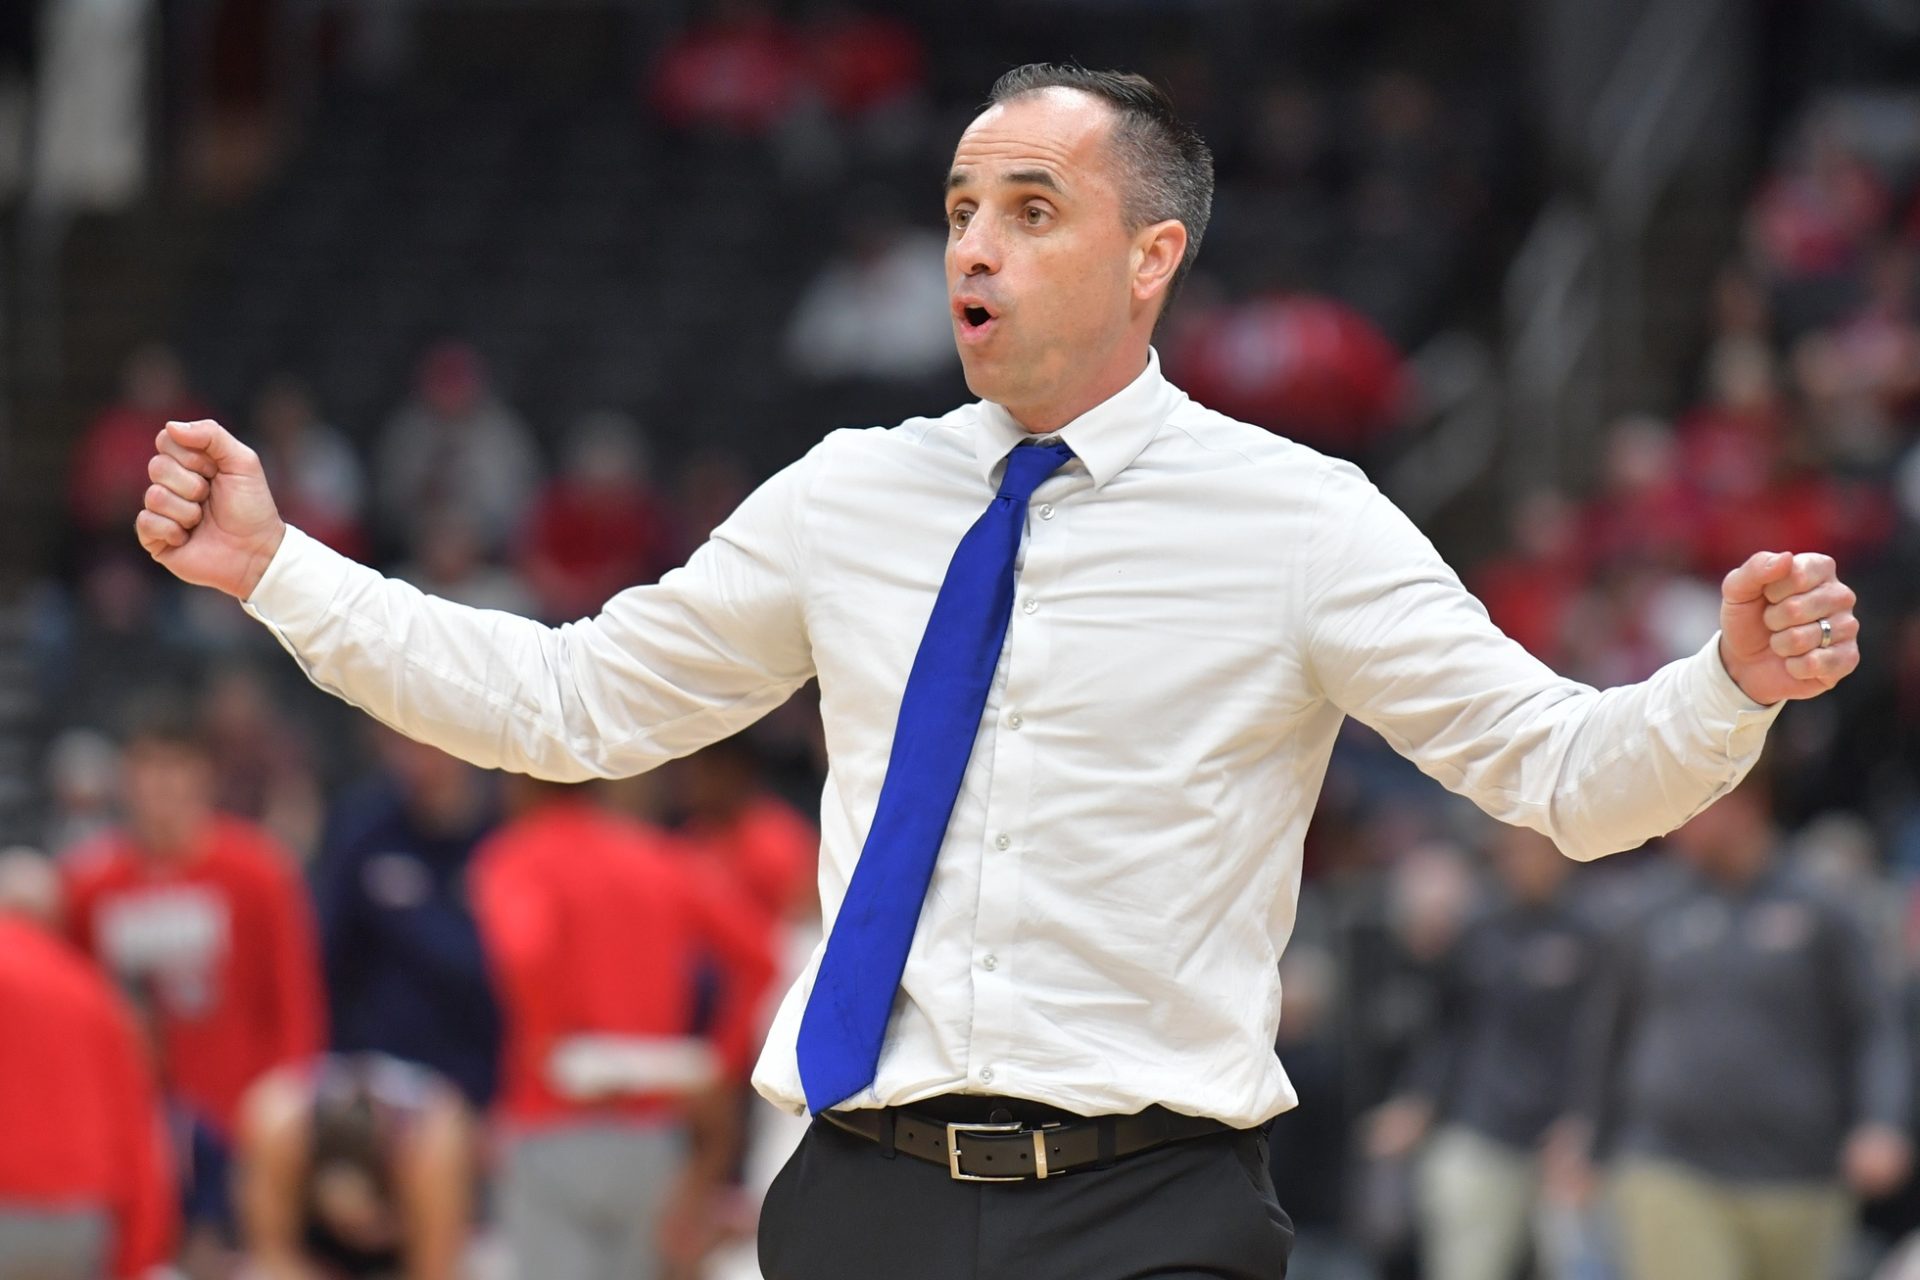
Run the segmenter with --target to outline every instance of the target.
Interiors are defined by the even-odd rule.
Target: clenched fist
[[[282,541],[286,529],[270,493],[257,454],[213,420],[167,423],[156,439],[156,453],[149,463],[150,484],[135,525],[141,545],[162,565],[187,583],[213,587],[244,601],[251,594]]]
[[[1859,665],[1858,623],[1852,611],[1856,594],[1837,578],[1835,562],[1828,555],[1760,552],[1727,575],[1723,585],[1720,655],[1727,672],[1750,698],[1761,704],[1813,697],[1831,688]]]

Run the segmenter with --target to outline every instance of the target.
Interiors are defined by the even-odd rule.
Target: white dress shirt
[[[1365,721],[1427,773],[1498,818],[1544,831],[1576,859],[1629,848],[1678,825],[1732,786],[1755,760],[1775,711],[1751,703],[1724,672],[1714,643],[1637,685],[1600,692],[1557,676],[1499,632],[1420,532],[1352,467],[1194,404],[1150,362],[1137,381],[1057,433],[1076,454],[1030,502],[1009,633],[915,935],[873,1086],[849,1105],[896,1105],[956,1090],[1022,1096],[1084,1113],[1132,1112],[1150,1103],[1251,1127],[1296,1101],[1274,1049],[1282,998],[1276,961],[1293,927],[1304,834],[1343,715]],[[1027,436],[1005,410],[984,401],[887,429],[838,430],[756,490],[681,570],[616,596],[599,616],[559,627],[448,604],[365,569],[292,530],[248,603],[317,683],[407,734],[476,763],[566,780],[634,774],[742,729],[817,675],[830,769],[822,797],[820,895],[830,929],[874,813],[908,670],[954,547],[993,497],[1006,453]],[[819,949],[777,1011],[754,1082],[777,1105],[804,1108],[794,1046]]]

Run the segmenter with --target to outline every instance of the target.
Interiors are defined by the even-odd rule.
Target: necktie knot
[[[1020,445],[1011,450],[1007,456],[1006,467],[997,495],[1024,504],[1044,481],[1075,455],[1065,443],[1055,443],[1043,445]]]

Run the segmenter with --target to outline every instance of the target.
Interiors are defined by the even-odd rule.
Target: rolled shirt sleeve
[[[806,498],[819,447],[756,490],[685,565],[654,584],[623,590],[596,617],[554,627],[499,611],[473,609],[436,598],[342,557],[293,527],[244,608],[272,632],[314,683],[397,730],[481,766],[567,782],[637,773],[736,732],[782,702],[814,673],[802,601]]]
[[[1413,523],[1347,464],[1334,464],[1326,478],[1315,546],[1303,575],[1310,669],[1333,704],[1373,728],[1426,773],[1498,819],[1543,832],[1571,857],[1585,860],[1637,846],[1682,824],[1736,784],[1755,763],[1778,708],[1753,703],[1728,676],[1718,656],[1718,634],[1701,651],[1667,665],[1640,684],[1601,691],[1558,675],[1501,632]]]

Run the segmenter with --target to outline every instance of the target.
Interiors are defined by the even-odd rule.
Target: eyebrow
[[[1002,180],[1003,185],[1017,185],[1036,186],[1062,194],[1060,184],[1051,173],[1043,169],[1016,170],[1006,174]],[[945,186],[946,191],[950,192],[968,184],[971,176],[967,170],[956,168],[949,173]]]

